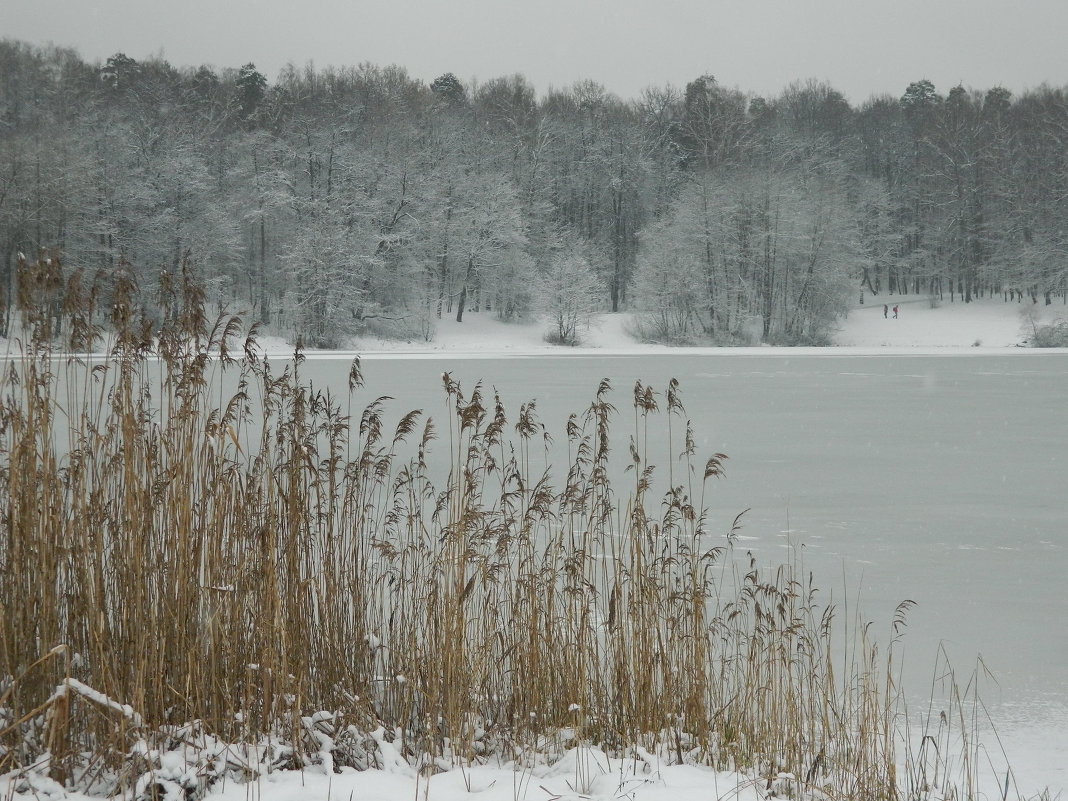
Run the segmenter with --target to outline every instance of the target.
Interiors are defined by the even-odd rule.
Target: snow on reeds
[[[70,786],[145,796],[160,792],[174,748],[201,749],[195,782],[181,785],[189,798],[222,774],[250,778],[271,767],[407,765],[430,772],[453,765],[546,758],[582,744],[616,755],[654,753],[665,762],[744,770],[767,786],[829,797],[889,799],[921,791],[901,784],[895,768],[900,706],[893,647],[909,603],[900,606],[887,649],[877,647],[860,626],[845,644],[833,643],[834,614],[796,564],[764,566],[735,552],[732,533],[705,530],[709,483],[723,474],[724,455],[698,456],[675,381],[662,394],[639,384],[632,390],[632,413],[619,414],[607,381],[566,425],[569,462],[541,475],[530,470],[549,435],[529,402],[511,419],[497,397],[442,376],[451,414],[438,422],[415,410],[386,431],[383,397],[360,406],[361,366],[353,361],[345,399],[317,390],[302,379],[300,353],[280,367],[232,346],[240,320],[205,320],[202,293],[187,271],[160,279],[161,319],[153,326],[137,310],[135,288],[122,271],[107,289],[106,302],[53,260],[21,265],[18,298],[24,339],[0,378],[0,774],[35,768]],[[654,497],[645,443],[652,437],[671,440],[670,490]],[[608,431],[630,417],[634,428],[629,455],[610,452]],[[609,461],[622,456],[633,471],[623,485],[609,481]],[[448,470],[436,476],[427,457],[432,448],[447,453]],[[106,356],[83,357],[101,336],[107,322]]]

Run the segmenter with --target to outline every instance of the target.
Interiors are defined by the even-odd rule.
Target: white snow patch
[[[1034,304],[1028,297],[1021,302],[1005,301],[1000,298],[983,298],[970,302],[942,300],[934,303],[927,297],[912,295],[866,295],[864,304],[854,306],[834,339],[835,345],[842,347],[883,348],[976,348],[981,349],[1018,347],[1034,334],[1033,326],[1045,324],[1059,317],[1068,317],[1068,308],[1058,302],[1046,307],[1043,303]],[[895,305],[899,310],[897,319],[892,315]],[[884,305],[890,308],[884,318]]]

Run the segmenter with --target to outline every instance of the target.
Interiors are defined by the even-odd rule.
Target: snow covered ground
[[[1017,346],[1033,334],[1033,326],[1040,326],[1058,318],[1068,317],[1068,308],[1060,303],[1048,306],[1029,302],[1006,302],[1001,299],[983,299],[969,303],[941,301],[935,308],[926,297],[885,295],[876,297],[866,295],[864,304],[853,308],[835,339],[835,345],[845,347],[884,348],[1000,348]],[[894,320],[892,310],[895,305],[899,308],[898,318]],[[883,315],[884,304],[891,310],[885,319]]]
[[[641,750],[631,760],[609,759],[599,748],[573,748],[552,765],[458,768],[426,776],[399,765],[391,769],[358,771],[348,767],[329,775],[319,765],[300,771],[276,771],[250,784],[233,781],[218,783],[205,798],[214,801],[454,801],[592,801],[624,798],[630,801],[758,801],[768,796],[766,780],[687,765],[661,765],[657,758]],[[17,784],[11,777],[0,777],[0,798],[88,801],[86,795],[65,793],[57,783],[38,777]],[[169,759],[163,786],[179,799],[180,785],[196,785],[195,769],[183,775],[181,760]],[[794,777],[784,774],[773,780],[773,789],[785,798],[795,784]]]
[[[1068,308],[1059,302],[1049,305],[983,299],[969,303],[944,301],[935,307],[923,296],[866,295],[864,304],[855,304],[834,338],[834,348],[717,348],[719,355],[767,353],[799,355],[803,353],[884,354],[946,353],[963,350],[989,351],[993,349],[1018,348],[1033,332],[1033,327],[1068,316]],[[433,341],[360,338],[351,343],[352,350],[368,358],[441,355],[451,358],[470,358],[551,354],[558,355],[611,355],[701,352],[702,348],[674,348],[640,343],[629,333],[631,314],[625,313],[599,315],[594,324],[582,333],[582,346],[573,348],[548,344],[544,339],[545,325],[537,322],[502,323],[491,313],[466,313],[462,324],[448,317],[439,321]],[[279,355],[291,353],[291,346],[278,338],[267,338],[261,343],[269,353]],[[883,316],[883,305],[899,307],[899,317]]]

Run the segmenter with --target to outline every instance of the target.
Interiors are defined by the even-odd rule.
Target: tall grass
[[[839,797],[898,798],[894,745],[899,696],[893,680],[894,648],[882,653],[860,629],[845,661],[832,637],[834,615],[798,564],[765,567],[735,555],[733,533],[707,530],[710,484],[723,474],[725,455],[698,456],[676,381],[660,393],[638,384],[629,414],[618,413],[607,380],[565,426],[569,462],[543,474],[533,468],[550,434],[527,403],[511,421],[498,396],[442,376],[449,414],[438,422],[415,410],[387,431],[383,397],[350,414],[363,382],[358,360],[349,372],[349,397],[335,397],[303,380],[301,353],[280,368],[257,356],[253,336],[235,353],[238,318],[206,319],[203,296],[188,269],[160,280],[162,318],[151,324],[137,310],[136,291],[123,273],[108,289],[106,307],[77,274],[65,280],[55,259],[20,265],[19,307],[24,335],[0,382],[0,773],[48,761],[52,777],[74,786],[121,790],[156,763],[147,744],[179,741],[195,729],[229,743],[253,744],[277,764],[375,765],[391,753],[428,769],[586,742],[621,753],[640,747],[672,760],[749,770],[772,783],[791,773],[798,787]],[[648,442],[668,438],[672,452],[667,493],[655,493]],[[630,453],[612,452],[609,431],[633,417]],[[632,477],[613,484],[609,467],[618,456],[626,460]],[[446,454],[447,469],[435,470],[431,450]]]

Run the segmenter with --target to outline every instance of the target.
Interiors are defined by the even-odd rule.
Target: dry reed
[[[384,426],[385,398],[349,418],[350,404],[304,382],[300,352],[280,370],[257,355],[252,337],[234,354],[238,318],[205,319],[203,296],[189,269],[160,279],[160,320],[148,323],[125,271],[105,289],[89,287],[52,258],[20,266],[21,353],[8,358],[0,386],[0,774],[48,759],[50,775],[74,787],[148,792],[138,777],[159,768],[149,748],[208,736],[247,748],[227,751],[225,770],[252,777],[264,764],[378,766],[391,754],[428,769],[589,743],[623,754],[640,746],[669,760],[749,770],[771,785],[789,772],[805,794],[874,799],[899,797],[894,746],[898,706],[891,653],[883,654],[859,631],[856,659],[843,663],[832,656],[833,609],[822,607],[799,565],[765,567],[735,557],[733,535],[707,531],[708,484],[723,474],[725,455],[699,460],[676,381],[662,395],[640,384],[634,388],[628,487],[610,482],[610,427],[619,423],[607,380],[565,428],[570,463],[556,475],[531,470],[548,434],[530,402],[511,424],[499,398],[442,377],[451,413],[443,424],[412,411],[390,432]],[[655,496],[647,443],[665,430],[673,455],[669,490]],[[448,453],[448,469],[437,479],[429,455],[435,447]],[[350,395],[362,386],[358,360],[349,375]]]

